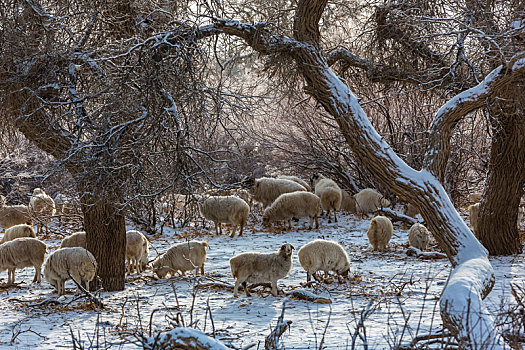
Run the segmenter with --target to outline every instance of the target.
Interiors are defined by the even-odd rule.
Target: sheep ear
[[[292,245],[290,243],[290,245],[293,250],[297,249]]]

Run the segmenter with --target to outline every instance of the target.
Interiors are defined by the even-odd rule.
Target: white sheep
[[[11,227],[7,229],[4,235],[0,241],[0,244],[13,240],[17,238],[25,237],[29,237],[36,238],[36,235],[34,231],[32,226],[25,224],[20,224]]]
[[[201,275],[204,275],[204,264],[206,260],[206,247],[210,247],[207,241],[191,241],[175,244],[169,248],[166,252],[155,259],[152,264],[153,272],[160,278],[165,278],[168,273],[172,275],[178,271],[184,276],[186,271],[196,270],[194,274],[196,276],[200,268]]]
[[[387,245],[391,238],[393,234],[393,227],[392,223],[388,217],[382,216],[375,216],[371,221],[367,233],[368,239],[372,246],[374,251],[381,251],[385,250]]]
[[[96,260],[92,253],[85,249],[80,247],[59,248],[49,256],[44,266],[44,276],[47,282],[51,284],[57,291],[59,295],[65,295],[65,282],[72,277],[78,284],[85,282],[86,289],[89,290],[89,282],[93,280],[96,274],[97,264]],[[77,285],[77,293],[81,292]]]
[[[340,244],[334,241],[318,239],[308,243],[299,249],[298,254],[299,261],[304,270],[307,272],[307,282],[309,282],[312,276],[317,280],[316,273],[322,270],[327,275],[328,271],[332,271],[341,276],[347,277],[350,267],[348,255]]]
[[[33,282],[41,282],[41,268],[44,262],[44,258],[47,248],[46,244],[34,238],[22,237],[0,244],[0,272],[8,269],[8,283],[12,284],[15,280],[15,271],[17,268],[21,269],[32,266],[35,268],[35,273]]]
[[[285,179],[293,181],[301,185],[309,192],[311,192],[311,188],[309,184],[307,182],[300,178],[296,176],[290,175],[280,175],[276,177],[279,179]]]
[[[331,213],[333,210],[334,216],[334,221],[337,222],[336,211],[340,209],[341,205],[342,198],[342,194],[341,190],[337,184],[332,180],[323,176],[323,175],[317,173],[312,176],[312,182],[315,187],[314,193],[321,198],[321,205],[322,209],[327,211],[328,218],[328,222],[331,223]]]
[[[390,202],[384,196],[373,189],[367,188],[362,190],[358,193],[353,196],[356,200],[356,204],[357,212],[362,214],[366,214],[374,212],[379,208],[384,208],[390,206]]]
[[[356,207],[356,202],[355,198],[346,191],[341,189],[342,197],[341,205],[340,209],[347,212],[352,214],[357,212]]]
[[[247,190],[243,189],[236,189],[233,194],[233,195],[238,197],[245,201],[250,207],[251,209],[252,205],[252,198],[250,194]]]
[[[306,191],[306,188],[294,181],[289,180],[285,179],[281,179],[262,177],[264,178],[255,179],[253,183],[252,192],[254,200],[261,203],[264,209],[265,208],[272,204],[275,199],[284,193],[289,193],[299,191]]]
[[[295,249],[290,243],[284,243],[278,251],[270,253],[246,252],[229,259],[232,275],[236,279],[234,287],[234,296],[238,297],[238,287],[242,283],[247,297],[251,296],[247,287],[247,283],[264,283],[271,282],[272,291],[272,295],[277,296],[277,281],[287,276],[292,267],[292,250]]]
[[[469,206],[468,205],[469,217],[470,223],[472,227],[472,231],[476,238],[478,238],[479,221],[480,207],[480,203],[476,203]],[[519,226],[521,221],[523,217],[524,212],[525,212],[524,208],[520,206],[518,209],[517,224],[518,228]]]
[[[420,212],[418,208],[416,206],[409,203],[407,203],[403,209],[403,214],[410,217],[415,218]]]
[[[6,205],[4,196],[0,195],[0,225],[3,229],[7,229],[13,226],[20,224],[32,224],[32,221],[28,206],[24,205]]]
[[[134,230],[130,230],[126,232],[126,250],[127,272],[128,274],[136,270],[139,274],[147,267],[149,252],[148,240],[141,232]]]
[[[247,222],[250,210],[249,206],[245,201],[238,197],[232,196],[214,196],[198,202],[200,212],[203,217],[214,222],[215,224],[215,230],[217,235],[222,234],[222,227],[221,223],[229,223],[233,225],[231,237],[234,237],[238,226],[240,226],[240,231],[239,236],[243,234],[243,229]]]
[[[409,244],[414,247],[423,251],[426,250],[429,242],[429,232],[427,228],[423,225],[419,223],[415,223],[410,227],[408,236]]]
[[[316,228],[319,228],[318,220],[318,216],[320,212],[320,207],[321,199],[316,195],[309,192],[300,191],[300,192],[285,193],[279,196],[272,204],[272,205],[266,208],[263,214],[263,224],[267,224],[270,222],[284,220],[288,222],[289,228],[292,228],[291,221],[292,217],[297,218],[308,217],[310,218],[309,229],[312,229],[312,224],[315,219]]]
[[[43,189],[39,188],[35,188],[31,197],[29,205],[29,209],[32,215],[36,218],[37,228],[37,233],[42,233],[43,227],[47,233],[47,226],[50,221],[50,217],[54,215],[56,211],[54,201],[51,197],[47,195]]]
[[[469,213],[469,217],[470,223],[472,227],[472,231],[475,236],[478,237],[478,224],[480,208],[480,203],[476,203],[476,204],[471,205],[468,207]]]
[[[60,248],[77,247],[87,248],[86,239],[86,232],[84,231],[78,231],[80,232],[75,232],[73,233],[69,236],[64,238],[61,243]]]
[[[480,192],[476,193],[472,193],[468,195],[468,199],[470,203],[477,203],[481,201],[482,197],[482,193],[478,193]]]

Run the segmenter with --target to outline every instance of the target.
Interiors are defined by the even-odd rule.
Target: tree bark
[[[489,163],[488,175],[482,201],[480,207],[478,238],[492,255],[508,255],[520,253],[522,249],[517,224],[518,209],[525,182],[525,115],[513,105],[501,107],[497,105],[490,110],[490,121],[494,132]]]
[[[125,216],[123,212],[117,205],[123,201],[115,198],[103,197],[95,197],[88,195],[83,195],[81,199],[87,242],[87,248],[95,257],[98,263],[97,274],[100,278],[101,286],[98,280],[90,284],[90,289],[95,290],[101,287],[106,291],[114,291],[123,290],[125,286],[125,260],[126,238]],[[90,193],[89,189],[80,193]]]

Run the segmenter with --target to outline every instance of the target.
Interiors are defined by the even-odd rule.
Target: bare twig
[[[281,314],[278,319],[277,324],[274,329],[265,339],[265,350],[276,350],[279,348],[278,345],[279,339],[282,335],[288,328],[293,321],[284,321],[284,314],[286,307],[286,299],[283,303]]]
[[[105,307],[101,300],[95,296],[90,292],[86,290],[83,286],[72,277],[70,272],[68,269],[68,274],[71,279],[84,294],[86,296],[98,307],[102,309],[106,308]]]

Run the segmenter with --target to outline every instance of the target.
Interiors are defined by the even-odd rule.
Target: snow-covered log
[[[267,23],[263,22],[254,25],[220,19],[196,32],[196,38],[222,33],[242,38],[255,50],[263,54],[285,52],[295,60],[305,83],[305,91],[316,99],[335,120],[357,159],[374,177],[380,184],[388,188],[402,199],[417,206],[431,231],[453,266],[449,280],[444,289],[440,302],[441,314],[444,324],[466,348],[478,344],[491,344],[494,349],[503,348],[505,342],[495,330],[493,318],[488,314],[482,300],[491,290],[494,283],[494,272],[488,260],[486,249],[477,241],[455,209],[439,180],[447,160],[447,131],[451,121],[458,120],[481,106],[486,97],[495,94],[502,88],[524,74],[525,60],[522,56],[516,56],[509,62],[497,68],[479,85],[458,95],[440,109],[433,125],[431,146],[426,158],[426,167],[419,171],[408,166],[375,130],[359,102],[347,85],[330,69],[321,49],[318,24],[328,0],[304,0],[299,2],[294,24],[294,39],[266,30]]]
[[[199,330],[184,327],[180,327],[164,333],[161,333],[154,337],[146,338],[143,344],[144,349],[151,350],[161,350],[159,349],[168,350],[183,349],[202,350],[225,350],[230,349],[223,344],[223,343],[208,336]]]

